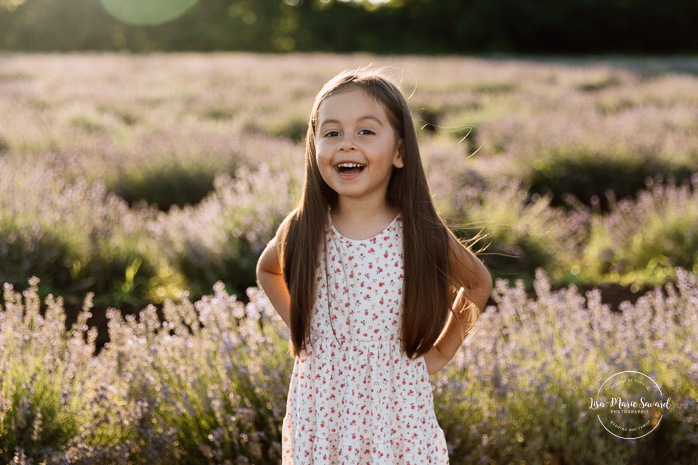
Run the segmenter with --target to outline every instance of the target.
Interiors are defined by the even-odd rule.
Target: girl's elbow
[[[256,274],[258,279],[267,274],[279,274],[282,272],[276,244],[276,240],[275,238],[270,241],[262,252],[256,264]]]
[[[264,269],[260,260],[258,262],[256,266],[256,277],[257,283],[260,287],[264,288],[265,280],[267,273]]]
[[[493,279],[490,273],[484,265],[482,265],[479,275],[480,275],[476,286],[473,293],[476,297],[478,306],[479,306],[481,311],[488,300],[491,294],[493,287]]]
[[[478,260],[478,272],[480,280],[482,287],[491,290],[493,286],[493,281],[491,273],[482,261]]]
[[[255,272],[256,274],[257,279],[259,280],[261,276],[265,273],[263,259],[264,258],[260,257],[256,264]]]
[[[492,291],[493,287],[493,280],[492,276],[489,271],[485,267],[484,270],[482,282],[484,284],[482,285],[484,293],[485,293],[488,298]]]

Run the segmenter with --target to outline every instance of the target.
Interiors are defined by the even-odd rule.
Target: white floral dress
[[[316,297],[307,349],[296,358],[291,380],[282,435],[283,463],[296,465],[317,464],[339,465],[378,464],[403,465],[448,464],[447,443],[434,414],[432,389],[423,357],[411,359],[402,351],[400,337],[403,279],[402,221],[399,215],[381,233],[367,240],[355,240],[342,236],[330,222],[317,271]]]

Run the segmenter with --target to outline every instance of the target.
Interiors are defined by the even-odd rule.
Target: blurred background
[[[104,50],[115,51],[249,51],[272,52],[310,51],[440,54],[481,53],[545,53],[566,54],[613,53],[656,54],[698,52],[698,36],[694,28],[698,13],[698,3],[691,0],[569,0],[564,2],[553,0],[175,0],[125,1],[105,0],[0,0],[0,49],[32,51]]]

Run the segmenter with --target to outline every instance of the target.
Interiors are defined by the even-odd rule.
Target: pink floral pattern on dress
[[[423,358],[409,359],[401,349],[400,332],[404,273],[401,219],[399,215],[381,233],[367,240],[349,239],[340,234],[330,222],[317,270],[316,297],[307,350],[296,358],[292,375],[282,433],[283,463],[298,465],[344,465],[375,464],[398,465],[449,464],[447,445],[434,413],[432,388]]]

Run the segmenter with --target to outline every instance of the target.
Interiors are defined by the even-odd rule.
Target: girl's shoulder
[[[282,221],[277,229],[276,236],[277,238],[281,237],[285,237],[288,233],[289,230],[292,226],[294,222],[298,221],[299,208],[296,208],[289,213]]]

